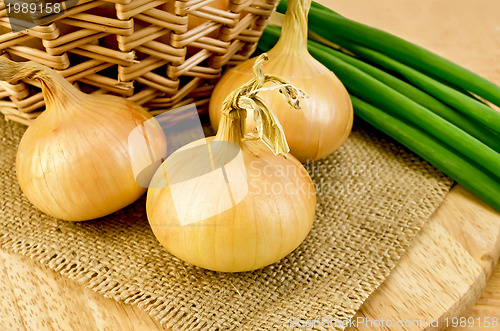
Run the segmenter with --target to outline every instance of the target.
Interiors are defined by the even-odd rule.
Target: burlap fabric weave
[[[236,274],[215,273],[191,266],[173,257],[162,248],[150,231],[145,212],[144,199],[106,218],[85,223],[72,223],[56,220],[37,211],[22,195],[15,176],[15,154],[24,126],[1,119],[0,124],[0,245],[5,249],[28,256],[66,276],[75,279],[104,295],[137,305],[174,330],[278,330],[291,328],[291,320],[313,320],[325,317],[346,322],[352,317],[364,301],[387,277],[426,220],[442,201],[452,184],[451,180],[425,162],[370,128],[357,125],[345,145],[327,159],[308,166],[318,193],[317,215],[312,231],[300,247],[281,261],[258,271]]]

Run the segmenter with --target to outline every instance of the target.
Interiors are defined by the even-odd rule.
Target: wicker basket
[[[195,101],[200,112],[206,111],[212,90],[225,67],[247,59],[253,52],[264,27],[278,0],[229,0],[222,10],[213,7],[214,0],[115,0],[97,1],[81,0],[62,15],[45,24],[13,33],[4,3],[0,1],[0,50],[15,61],[33,60],[53,68],[82,90],[91,93],[112,93],[126,97],[144,106],[154,114]],[[0,110],[8,119],[29,125],[45,107],[39,84],[34,81],[24,81],[16,84],[0,83]],[[193,20],[200,20],[199,25],[193,26]]]

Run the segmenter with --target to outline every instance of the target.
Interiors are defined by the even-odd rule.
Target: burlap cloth
[[[312,231],[300,247],[280,262],[257,271],[237,274],[215,273],[191,266],[173,257],[162,248],[150,231],[145,212],[144,199],[104,219],[81,223],[63,222],[47,216],[36,210],[22,195],[15,176],[15,154],[24,126],[0,119],[0,189],[0,244],[4,249],[28,256],[108,297],[137,305],[175,330],[237,330],[286,329],[292,326],[291,322],[329,318],[340,321],[348,321],[372,292],[383,282],[426,220],[442,201],[452,185],[452,181],[428,164],[373,129],[357,122],[350,137],[342,148],[325,160],[308,166],[318,192],[317,216]]]

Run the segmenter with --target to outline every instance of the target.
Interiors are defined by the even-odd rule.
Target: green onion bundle
[[[348,19],[313,1],[309,14],[309,31],[316,41],[308,40],[308,49],[311,55],[335,73],[344,84],[350,94],[356,115],[396,140],[432,164],[500,212],[500,113],[490,107],[478,97],[500,106],[500,87],[468,70],[431,52],[391,34]],[[269,50],[280,37],[280,27],[267,26],[261,38],[259,48],[263,51]],[[278,7],[278,12],[286,12],[286,1],[282,1]]]

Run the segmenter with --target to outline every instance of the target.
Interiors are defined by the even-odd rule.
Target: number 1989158
[[[55,14],[60,13],[63,9],[61,3],[16,3],[12,4],[8,3],[6,6],[7,14],[12,13],[16,14],[23,13],[25,14],[30,13],[34,13]]]

